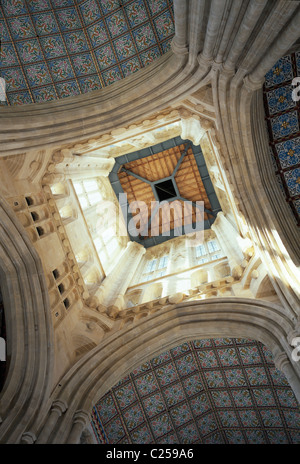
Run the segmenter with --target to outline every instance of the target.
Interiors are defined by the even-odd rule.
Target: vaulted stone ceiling
[[[107,86],[131,74],[144,67],[169,50],[174,31],[173,1],[168,0],[2,0],[0,7],[0,23],[1,51],[0,76],[4,78],[7,86],[7,100],[3,105],[17,105],[49,101],[84,93]]]
[[[274,365],[272,354],[265,346],[253,340],[243,339],[217,338],[184,343],[173,349],[160,355],[136,369],[117,384],[98,401],[92,411],[92,426],[98,443],[136,443],[193,444],[198,443],[261,444],[300,443],[300,414],[299,405],[283,374]]]
[[[292,82],[295,77],[300,76],[300,52],[290,54],[286,55],[279,60],[266,75],[264,87],[264,99],[267,127],[269,133],[271,157],[283,196],[289,205],[292,211],[298,226],[300,225],[300,106],[299,102],[293,100],[292,95],[293,87]]]

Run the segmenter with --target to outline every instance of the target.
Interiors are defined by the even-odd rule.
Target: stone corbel
[[[191,111],[184,108],[179,110],[179,114],[181,119],[181,127],[182,125],[181,138],[184,140],[190,140],[195,146],[199,145],[202,138],[206,131],[211,127],[212,127],[212,123],[206,119],[202,118],[197,114]]]

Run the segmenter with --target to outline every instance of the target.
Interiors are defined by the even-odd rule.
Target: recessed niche
[[[157,183],[156,183],[154,187],[158,197],[159,201],[163,201],[172,198],[176,197],[176,193],[173,181],[171,179],[169,180],[164,181]]]

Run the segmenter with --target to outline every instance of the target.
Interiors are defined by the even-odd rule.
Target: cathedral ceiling
[[[280,59],[266,75],[264,90],[264,100],[267,125],[270,141],[270,150],[271,156],[277,177],[284,197],[291,209],[299,227],[300,224],[300,102],[294,101],[292,97],[292,81],[296,76],[300,76],[300,52],[296,52],[285,56]]]
[[[112,186],[118,198],[120,194],[125,193],[127,203],[120,202],[128,213],[123,215],[127,218],[128,230],[131,240],[137,241],[147,248],[156,245],[177,235],[183,235],[176,230],[186,231],[181,226],[190,226],[195,229],[197,220],[202,219],[204,229],[209,229],[214,221],[217,214],[221,209],[208,172],[203,154],[200,146],[196,147],[189,141],[184,141],[179,136],[145,149],[116,158],[116,162],[109,177]],[[204,214],[200,216],[196,215],[196,201],[203,202]],[[139,236],[131,235],[131,220],[132,216],[135,223],[136,230],[140,232]],[[138,210],[138,202],[143,202],[145,209],[141,206]],[[134,208],[130,214],[131,204]],[[160,210],[154,205],[159,205]]]
[[[6,80],[7,100],[1,104],[18,105],[43,102],[81,94],[105,87],[131,74],[144,67],[169,50],[174,31],[173,2],[168,0],[2,0],[0,7],[0,25],[1,47],[0,76]]]
[[[93,408],[92,417],[92,426],[99,443],[152,443],[177,444],[200,443],[261,444],[300,443],[300,416],[299,405],[283,374],[275,368],[271,352],[260,343],[252,340],[223,338],[202,340],[185,343],[145,363],[123,379],[101,398]]]

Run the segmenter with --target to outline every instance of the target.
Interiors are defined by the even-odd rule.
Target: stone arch
[[[88,423],[89,417],[93,404],[119,380],[141,364],[164,351],[168,350],[185,341],[200,338],[228,337],[235,338],[250,338],[261,342],[271,350],[279,368],[283,370],[298,399],[300,398],[300,369],[297,364],[290,361],[292,350],[287,341],[287,335],[292,331],[292,322],[286,317],[280,313],[280,307],[276,304],[259,300],[236,298],[231,297],[189,302],[168,306],[146,318],[142,318],[132,327],[124,327],[122,331],[96,347],[74,365],[61,381],[60,386],[54,393],[60,401],[70,402],[68,409],[57,429],[52,443],[78,442],[83,427]],[[81,416],[82,427],[78,427],[78,421],[73,418]]]
[[[49,397],[52,384],[53,360],[53,332],[47,288],[40,259],[23,228],[18,221],[14,213],[4,199],[0,196],[0,277],[3,296],[7,337],[6,345],[7,351],[8,373],[0,397],[0,443],[16,443],[20,442],[28,424],[32,423],[38,411],[42,411]]]

